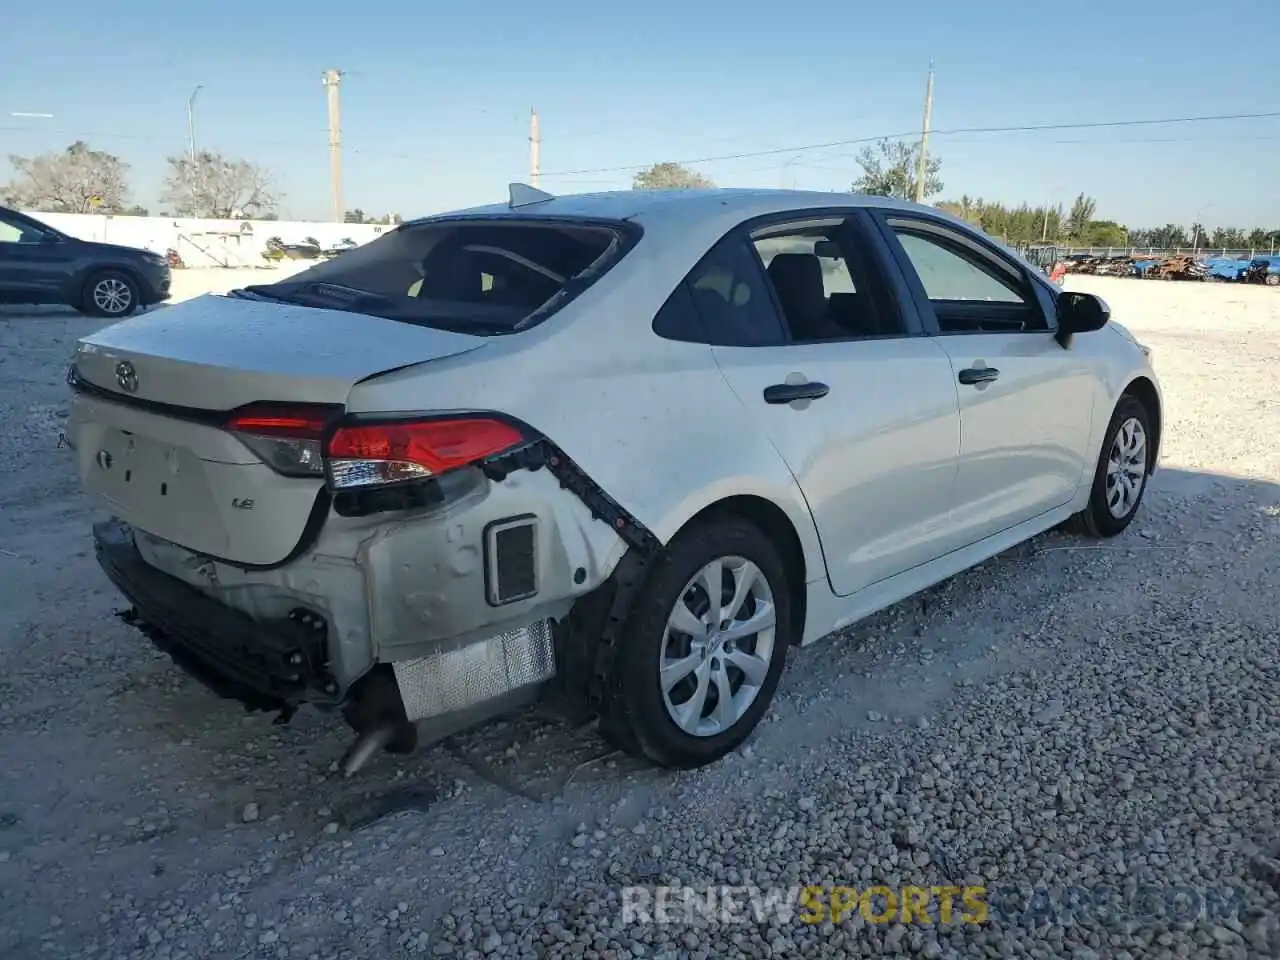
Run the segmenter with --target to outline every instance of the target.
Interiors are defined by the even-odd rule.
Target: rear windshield
[[[549,315],[596,280],[623,255],[633,239],[628,224],[527,219],[502,221],[444,220],[408,225],[276,283],[250,286],[233,294],[375,315],[406,322],[481,335],[498,335],[526,328]]]

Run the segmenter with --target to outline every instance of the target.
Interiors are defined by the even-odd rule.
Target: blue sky
[[[528,179],[528,116],[535,105],[541,117],[543,187],[561,193],[627,186],[633,169],[569,175],[565,172],[745,153],[904,132],[919,127],[927,63],[936,61],[934,125],[937,129],[1280,111],[1280,2],[1241,0],[1227,6],[1179,0],[1140,3],[919,0],[914,4],[811,0],[799,4],[655,1],[637,4],[547,0],[543,3],[343,2],[101,2],[16,0],[6,11],[0,49],[0,156],[58,149],[79,137],[132,163],[136,200],[154,208],[167,154],[187,149],[186,98],[197,83],[196,122],[199,145],[260,162],[273,171],[289,216],[324,218],[329,207],[324,68],[347,70],[342,86],[344,206],[414,215],[499,199],[509,181]],[[1098,215],[1138,226],[1168,222],[1280,227],[1280,119],[1092,130],[936,135],[931,147],[943,159],[944,198],[966,194],[1009,202],[1069,199],[1082,190],[1098,198]],[[694,164],[720,184],[845,189],[858,173],[855,145]],[[53,119],[13,118],[11,112],[50,113]]]

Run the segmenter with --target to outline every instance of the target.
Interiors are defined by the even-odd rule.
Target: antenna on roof
[[[510,183],[509,188],[509,208],[514,209],[518,207],[540,203],[555,199],[554,195],[523,183]]]

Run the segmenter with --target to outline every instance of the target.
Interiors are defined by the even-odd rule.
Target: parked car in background
[[[91,315],[109,318],[122,318],[143,307],[167,300],[170,294],[171,270],[166,257],[148,250],[75,238],[16,210],[0,207],[0,303],[41,305],[62,304]]]
[[[1157,461],[1164,415],[1149,351],[1115,322],[1098,296],[1057,289],[1036,266],[941,211],[888,198],[769,190],[628,191],[556,198],[516,184],[509,203],[416,220],[285,280],[206,297],[110,326],[80,340],[67,379],[75,395],[68,426],[83,483],[117,515],[93,531],[101,567],[132,604],[124,618],[218,692],[285,717],[304,702],[339,711],[359,734],[342,767],[349,774],[380,747],[404,751],[552,691],[598,715],[602,732],[621,747],[662,766],[708,764],[741,744],[767,710],[792,645],[806,645],[1065,521],[1091,537],[1117,536],[1134,519]]]
[[[1263,283],[1274,286],[1280,285],[1280,255],[1265,255],[1254,258],[1250,263],[1246,276],[1247,280],[1251,282]]]
[[[329,247],[322,249],[320,255],[325,258],[332,258],[337,256],[350,250],[355,249],[358,245],[356,241],[350,238],[343,238]]]

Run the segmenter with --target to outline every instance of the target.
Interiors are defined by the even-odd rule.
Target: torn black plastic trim
[[[456,411],[407,411],[389,415],[372,413],[350,413],[332,422],[326,436],[345,425],[392,423],[410,421],[449,420],[467,417],[490,419],[510,425],[527,438],[527,442],[473,464],[492,482],[502,482],[510,474],[518,470],[536,471],[545,467],[558,481],[562,489],[567,489],[581,500],[595,519],[608,524],[632,548],[648,558],[661,549],[661,541],[642,523],[608,494],[570,457],[547,437],[520,419],[498,411],[469,409]]]
[[[562,450],[545,437],[540,437],[526,445],[483,461],[479,466],[489,479],[499,483],[518,468],[534,471],[545,467],[559,483],[560,487],[573,493],[590,511],[592,518],[607,523],[631,548],[648,558],[661,549],[661,543],[651,531],[617,502]]]

